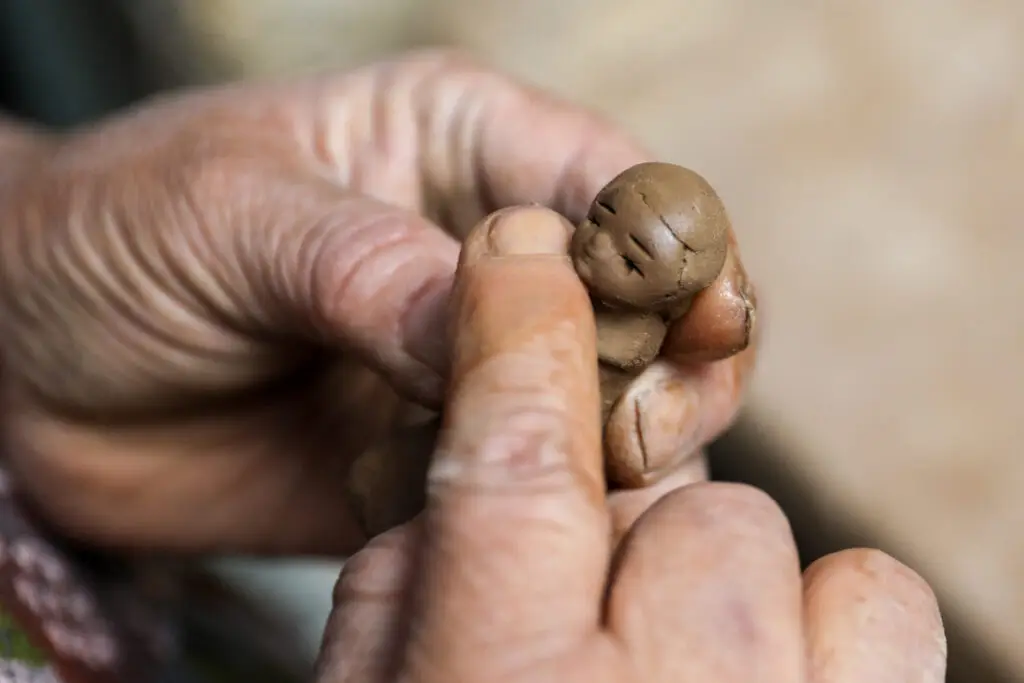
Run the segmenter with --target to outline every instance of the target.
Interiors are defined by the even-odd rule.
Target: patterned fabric
[[[49,665],[35,665],[27,664],[17,661],[5,661],[0,661],[0,680],[4,683],[62,683],[62,681]]]
[[[21,507],[10,478],[0,464],[0,683],[263,683],[295,683],[306,678],[305,664],[293,656],[287,635],[218,582],[194,573],[167,571],[150,575],[122,562],[90,558],[59,543]]]
[[[169,621],[160,619],[147,605],[126,595],[126,591],[104,587],[69,555],[47,539],[46,534],[21,511],[9,477],[0,469],[0,668],[0,683],[27,681],[75,683],[147,683],[159,669],[159,662],[170,655],[174,645]]]

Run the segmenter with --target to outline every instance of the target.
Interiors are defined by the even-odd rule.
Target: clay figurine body
[[[691,170],[671,164],[654,162],[636,165],[624,171],[600,191],[573,237],[570,252],[574,267],[594,300],[598,337],[598,355],[601,365],[602,411],[605,419],[630,380],[652,362],[659,352],[672,320],[686,314],[694,295],[711,284],[718,276],[726,260],[728,223],[723,204],[706,180]]]
[[[693,171],[668,163],[644,163],[625,170],[598,193],[585,219],[576,227],[569,253],[579,277],[590,293],[595,308],[603,422],[631,380],[657,357],[671,321],[685,314],[694,295],[711,284],[718,276],[726,260],[728,223],[723,205],[707,181]],[[412,518],[424,505],[427,467],[441,423],[436,420],[397,431],[388,439],[360,456],[350,470],[348,491],[354,510],[368,535],[375,535]],[[609,472],[611,484],[624,484],[615,480],[613,467]]]

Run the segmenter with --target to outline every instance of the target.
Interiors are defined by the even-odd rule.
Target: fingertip
[[[685,372],[664,361],[656,361],[638,377],[633,380],[614,407],[605,425],[604,436],[609,479],[616,485],[626,488],[637,488],[653,484],[674,471],[676,466],[699,446],[694,441],[699,434],[700,408],[699,384]]]
[[[798,556],[788,523],[778,506],[764,493],[746,485],[698,482],[664,495],[643,514],[623,541],[606,609],[608,627],[622,639],[627,650],[639,653],[647,667],[643,677],[649,680],[739,681],[757,680],[804,681],[805,655],[801,619],[801,589]]]
[[[897,602],[910,613],[920,616],[922,625],[933,630],[942,630],[942,621],[937,598],[930,584],[919,574],[895,558],[880,550],[871,548],[853,548],[830,554],[813,562],[804,573],[805,589],[810,597],[816,596],[820,590],[832,592],[837,596],[845,596],[853,602],[859,602],[858,595],[883,596],[887,600]]]
[[[680,460],[717,437],[732,424],[739,412],[755,358],[755,349],[747,348],[731,358],[707,363],[689,364],[683,367],[664,359],[658,359],[630,384],[613,408],[604,427],[605,447],[610,482],[625,488],[635,488],[652,484],[671,472]]]
[[[710,286],[696,295],[688,312],[671,327],[665,341],[664,354],[672,359],[689,363],[715,361],[733,356],[749,347],[757,335],[758,302],[755,290],[740,259],[734,239],[730,239],[730,245],[725,264],[718,277]]]
[[[812,674],[816,680],[827,680],[841,683],[865,680],[894,683],[910,680],[934,683],[945,680],[947,644],[938,602],[930,586],[920,575],[885,553],[872,549],[852,549],[830,555],[816,561],[804,574],[805,608]]]

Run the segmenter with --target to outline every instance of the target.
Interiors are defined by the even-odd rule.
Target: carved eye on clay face
[[[669,164],[647,163],[627,169],[599,192],[573,240],[572,254],[578,273],[593,295],[607,304],[642,310],[655,310],[687,297],[712,281],[724,262],[728,222],[717,196],[703,178],[687,169]]]
[[[651,271],[660,269],[662,258],[653,247],[638,235],[635,229],[623,230],[619,240],[622,244],[620,246],[620,256],[623,260],[628,270],[636,273],[641,277],[646,277]],[[627,226],[632,229],[636,226]]]
[[[617,267],[621,270],[625,277],[646,277],[644,268],[651,260],[650,254],[641,251],[643,257],[637,254],[635,249],[622,249],[611,232],[604,230],[596,230],[588,246],[588,254],[607,267],[607,270],[612,271]]]
[[[627,274],[635,274],[641,277],[644,277],[643,272],[637,263],[627,256],[623,255],[621,257],[626,268]]]

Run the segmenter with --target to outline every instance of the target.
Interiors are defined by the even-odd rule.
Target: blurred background
[[[711,180],[727,203],[762,299],[765,333],[762,361],[744,420],[714,448],[713,465],[719,478],[752,481],[774,493],[790,513],[806,559],[851,544],[879,545],[926,575],[941,596],[950,634],[950,682],[1024,681],[1024,459],[1018,459],[1024,418],[1024,191],[1024,4],[1018,0],[630,0],[117,0],[1,0],[0,5],[0,106],[55,126],[75,125],[162,89],[194,83],[295,74],[312,69],[343,69],[410,47],[443,44],[463,46],[504,69],[606,113],[644,140],[665,159],[693,167]],[[264,566],[228,560],[217,569],[265,598],[313,652],[338,567],[312,564]]]

